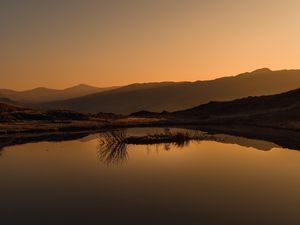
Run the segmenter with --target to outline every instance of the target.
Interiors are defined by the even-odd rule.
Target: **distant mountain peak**
[[[260,68],[262,69],[258,69],[251,72],[248,72],[242,73],[236,76],[233,77],[237,77],[243,78],[247,77],[248,78],[252,78],[256,76],[260,76],[266,74],[272,73],[273,71],[271,69],[267,68]]]
[[[91,85],[80,83],[82,84],[75,85],[74,87],[93,87]]]
[[[75,89],[79,90],[92,89],[98,89],[100,88],[89,85],[81,83],[81,84],[76,85],[65,89],[63,90],[77,90]]]
[[[262,69],[253,70],[255,71],[251,72],[252,73],[263,73],[272,72],[272,70],[268,68],[260,68]]]
[[[36,87],[38,88],[34,88],[30,90],[26,90],[29,91],[40,91],[51,90],[55,90],[53,89],[52,89],[44,87]]]

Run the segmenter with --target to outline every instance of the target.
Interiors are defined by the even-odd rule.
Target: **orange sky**
[[[208,1],[194,0],[143,0],[126,0],[80,1],[54,0],[49,2],[33,0],[22,1],[12,0],[3,0],[0,4],[0,61],[0,88],[27,89],[40,86],[62,88],[82,83],[98,86],[106,86],[121,85],[136,82],[165,81],[202,80],[231,75],[264,67],[268,67],[274,70],[300,68],[300,1],[296,0],[212,0]]]

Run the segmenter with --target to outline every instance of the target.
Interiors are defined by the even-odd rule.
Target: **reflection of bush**
[[[179,147],[183,147],[187,145],[191,140],[197,139],[200,137],[195,134],[190,133],[192,132],[172,132],[168,129],[164,129],[166,130],[162,133],[154,134],[144,136],[134,137],[128,137],[123,140],[126,144],[146,145],[151,144],[174,144]]]
[[[128,158],[127,146],[128,144],[139,145],[159,145],[163,144],[166,151],[168,151],[174,146],[182,148],[188,145],[191,140],[199,140],[202,138],[201,133],[195,132],[172,132],[167,127],[162,133],[154,134],[149,134],[145,136],[133,136],[127,137],[126,130],[112,130],[107,132],[101,133],[99,139],[98,154],[100,159],[108,164],[116,164],[120,163],[124,161]]]
[[[127,148],[125,142],[124,144],[124,140],[126,136],[126,130],[111,130],[111,131],[103,133],[101,133],[99,140],[99,144],[98,151],[99,159],[107,163],[108,164],[117,164],[122,162],[126,160],[128,156]]]

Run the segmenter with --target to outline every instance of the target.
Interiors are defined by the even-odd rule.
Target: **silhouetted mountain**
[[[21,104],[17,102],[7,98],[0,97],[0,103],[3,103],[13,105],[19,105]]]
[[[174,111],[189,108],[212,101],[226,101],[249,96],[269,95],[283,92],[298,88],[300,87],[300,70],[292,70],[272,71],[268,69],[261,69],[248,73],[244,73],[236,76],[226,77],[208,81],[186,82],[172,82],[141,84],[135,84],[113,90],[63,101],[58,101],[40,105],[41,107],[50,108],[72,109],[76,111],[93,113],[102,112],[108,112],[126,114],[143,110],[158,112],[165,110],[170,111]]]
[[[17,111],[23,111],[27,110],[27,109],[23,107],[15,106],[3,103],[0,103],[0,113],[9,113]]]
[[[256,97],[249,97],[232,101],[224,102],[212,102],[190,109],[171,113],[174,115],[185,120],[192,120],[200,122],[200,123],[219,124],[227,123],[241,125],[250,125],[291,129],[300,130],[300,89],[295,90],[275,95]]]
[[[53,110],[45,111],[32,109],[24,107],[10,105],[8,104],[0,103],[0,122],[15,122],[20,121],[18,122],[31,121],[46,121],[65,120],[69,121],[76,120],[84,120],[89,119],[89,115],[87,115],[71,111],[63,110]]]
[[[113,88],[102,88],[94,87],[87,85],[81,84],[76,86],[62,90],[51,89],[40,87],[42,88],[36,88],[31,90],[23,91],[17,91],[6,89],[0,89],[0,95],[1,97],[10,99],[13,101],[22,102],[20,103],[30,104],[42,102],[55,101],[64,100],[77,97],[91,94],[100,92],[103,91],[110,90]]]

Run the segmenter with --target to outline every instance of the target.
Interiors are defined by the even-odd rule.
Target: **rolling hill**
[[[8,104],[13,105],[19,105],[21,104],[8,98],[0,97],[0,103]]]
[[[275,95],[255,97],[249,97],[226,102],[211,102],[207,104],[201,105],[191,109],[175,112],[171,114],[183,120],[197,121],[197,123],[208,124],[216,124],[220,125],[224,124],[237,125],[252,125],[261,127],[262,126],[266,127],[287,129],[294,130],[300,130],[300,89],[296,89],[291,91]]]
[[[42,102],[55,101],[64,100],[77,97],[91,94],[103,91],[111,90],[113,88],[100,88],[82,84],[69,88],[61,90],[54,89],[44,88],[43,87],[25,91],[17,91],[6,89],[0,89],[0,97],[9,99],[12,101],[14,101],[26,104],[34,104]]]
[[[63,110],[51,110],[47,111],[37,110],[29,108],[18,106],[11,105],[3,103],[0,103],[0,122],[12,123],[17,122],[23,122],[44,121],[50,121],[52,122],[56,120],[66,120],[70,121],[75,120],[86,120],[90,117],[87,115],[71,111]]]
[[[86,113],[108,112],[122,114],[129,114],[136,111],[145,110],[159,112],[164,110],[171,111],[175,111],[193,107],[198,105],[207,103],[211,101],[226,101],[251,96],[270,95],[296,89],[300,87],[300,70],[287,70],[273,71],[265,68],[250,72],[245,73],[235,76],[225,77],[213,80],[206,81],[186,82],[171,82],[140,84],[135,84],[108,91],[62,101],[47,102],[39,105],[39,107],[49,109],[68,109]]]

